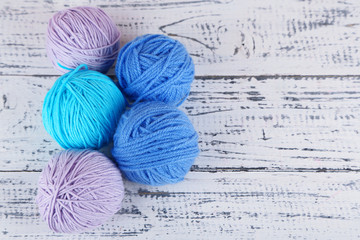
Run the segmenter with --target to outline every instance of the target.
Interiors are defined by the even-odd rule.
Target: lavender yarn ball
[[[49,21],[47,32],[47,54],[56,69],[63,73],[75,68],[81,64],[87,64],[89,69],[105,73],[110,69],[116,58],[120,49],[120,33],[110,18],[105,12],[98,8],[90,7],[76,7],[61,11],[55,14]]]
[[[164,35],[159,35],[150,34],[141,36],[126,44],[121,50],[119,54],[115,69],[121,90],[130,100],[135,102],[146,101],[160,101],[172,105],[181,105],[190,93],[190,87],[194,77],[194,65],[191,57],[184,46],[178,41]]]
[[[50,229],[59,233],[77,233],[92,229],[102,224],[114,215],[121,207],[121,203],[124,196],[124,188],[121,173],[112,161],[101,153],[93,150],[76,150],[72,149],[63,151],[54,156],[43,170],[39,179],[38,191],[36,199],[42,219],[47,222]]]

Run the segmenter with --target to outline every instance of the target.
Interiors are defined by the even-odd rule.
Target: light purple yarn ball
[[[86,64],[90,69],[104,73],[108,71],[113,64],[116,58],[120,48],[120,33],[115,25],[108,15],[102,9],[91,7],[76,7],[57,12],[49,21],[47,32],[47,53],[53,64],[56,69],[63,73],[68,72],[68,69],[73,69],[82,64]]]
[[[38,193],[36,199],[39,209],[41,217],[46,221],[50,229],[56,232],[63,233],[77,233],[94,228],[102,224],[106,221],[121,208],[121,203],[124,196],[124,188],[121,174],[115,164],[102,153],[92,150],[76,150],[72,149],[63,151],[53,157],[49,162],[42,172],[39,179]]]

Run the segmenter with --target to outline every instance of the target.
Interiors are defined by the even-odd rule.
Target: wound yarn
[[[82,64],[88,65],[89,69],[101,72],[106,73],[113,64],[117,56],[120,49],[120,33],[115,25],[107,14],[101,9],[93,7],[74,7],[58,12],[49,20],[46,38],[47,38],[47,53],[54,67],[62,73],[68,72],[68,69],[74,69]],[[65,67],[66,68],[59,67],[59,64]]]
[[[88,70],[87,65],[80,65],[74,70],[58,78],[53,86],[47,94],[44,100],[42,115],[43,123],[46,130],[59,144],[62,147],[66,149],[71,148],[77,148],[81,149],[86,148],[98,149],[108,143],[112,138],[121,115],[125,109],[125,100],[122,94],[118,88],[109,77],[96,71]]]
[[[150,34],[138,37],[124,46],[119,53],[115,69],[118,80],[123,93],[132,101],[138,102],[143,101],[161,101],[173,105],[181,105],[190,92],[190,86],[194,78],[194,66],[193,61],[186,49],[180,42],[164,35],[152,35]]]
[[[121,205],[124,195],[124,188],[121,174],[119,170],[111,160],[101,153],[93,150],[76,150],[72,149],[63,151],[55,155],[48,163],[40,175],[36,200],[39,210],[41,218],[46,221],[50,229],[59,233],[77,233],[92,229],[102,224],[114,215],[117,211],[121,209]]]
[[[186,115],[175,107],[161,102],[142,102],[134,105],[131,109],[126,111],[122,116],[120,120],[114,136],[114,145],[112,153],[120,168],[126,177],[130,180],[139,183],[151,185],[162,185],[182,181],[189,170],[199,152],[198,145],[198,136],[192,124]]]

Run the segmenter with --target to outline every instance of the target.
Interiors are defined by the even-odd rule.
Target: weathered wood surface
[[[125,183],[127,194],[123,204],[123,209],[104,225],[95,230],[79,235],[66,235],[52,234],[39,218],[37,208],[34,203],[38,173],[0,173],[0,180],[2,188],[0,192],[0,219],[1,239],[42,239],[46,240],[57,239],[117,239],[121,236],[136,237],[140,239],[255,239],[315,239],[328,239],[354,239],[360,237],[359,227],[360,223],[359,205],[360,191],[359,173],[213,173],[189,173],[183,183],[161,187],[152,187],[135,184],[129,182]]]
[[[71,6],[88,5],[101,7],[111,16],[123,34],[122,44],[140,35],[150,33],[162,33],[173,37],[184,43],[194,58],[197,75],[218,75],[305,74],[360,74],[359,33],[360,24],[359,19],[360,1],[356,0],[339,1],[335,0],[292,1],[276,0],[225,0],[213,1],[173,0],[163,1],[147,0],[143,1],[83,0],[58,1],[44,0],[24,1],[0,0],[0,73],[8,75],[57,74],[46,57],[45,46],[45,35],[48,19],[57,11]]]
[[[194,171],[299,171],[358,171],[360,167],[360,136],[358,127],[360,122],[360,77],[231,77],[221,78],[201,77],[194,80],[191,94],[185,104],[181,107],[189,116],[199,134],[201,153],[193,168]],[[41,119],[42,101],[57,77],[29,76],[0,76],[0,115],[1,119],[0,138],[0,170],[31,170],[40,171],[53,153],[59,152],[60,146],[45,132]]]
[[[79,240],[87,239],[210,239],[360,239],[360,233],[360,100],[360,43],[360,0],[314,0],[310,1],[282,0],[205,0],[129,1],[101,0],[58,1],[46,0],[0,0],[0,239],[47,239]],[[201,153],[183,183],[161,187],[150,187],[125,181],[126,195],[122,210],[100,228],[78,235],[53,234],[40,219],[34,201],[39,173],[51,156],[61,150],[57,143],[45,132],[41,120],[42,103],[45,95],[59,75],[47,59],[45,49],[45,33],[48,19],[58,10],[79,5],[89,5],[101,7],[113,18],[122,33],[122,44],[140,35],[148,33],[161,33],[174,37],[186,45],[196,64],[196,76],[189,99],[181,107],[189,116],[199,134]]]

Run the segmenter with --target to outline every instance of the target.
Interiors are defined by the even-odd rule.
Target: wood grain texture
[[[135,239],[360,239],[360,129],[360,43],[360,1],[356,0],[287,0],[166,0],[74,0],[64,1],[42,0],[0,0],[0,239],[42,240]],[[82,234],[66,235],[52,233],[41,220],[34,201],[39,173],[51,156],[62,149],[45,131],[41,119],[41,110],[44,97],[59,75],[47,59],[45,49],[45,35],[48,19],[58,10],[79,5],[99,6],[112,17],[122,33],[121,45],[142,34],[161,33],[181,41],[188,49],[196,65],[196,75],[189,98],[180,108],[189,116],[199,134],[201,153],[183,183],[161,187],[150,187],[125,181],[126,195],[122,210],[100,228]],[[108,74],[114,75],[113,68]]]
[[[360,137],[358,129],[360,118],[360,77],[238,77],[216,78],[202,77],[195,79],[190,96],[181,109],[187,113],[199,134],[201,153],[194,164],[193,171],[350,171],[360,171],[359,147]],[[59,145],[45,132],[41,119],[42,101],[57,77],[32,76],[0,77],[0,126],[0,170],[15,171],[31,170],[40,171],[52,155],[60,150]]]
[[[150,0],[140,1],[86,0],[57,1],[47,0],[21,1],[1,0],[0,8],[0,73],[6,75],[59,74],[53,68],[46,56],[45,47],[45,34],[48,20],[55,12],[65,8],[81,5],[89,5],[101,7],[109,14],[122,32],[122,44],[131,40],[137,36],[149,33],[160,33],[176,38],[185,44],[196,62],[196,75],[219,75],[308,74],[340,74],[360,74],[359,35],[360,25],[359,20],[360,2],[356,0],[339,1],[335,0],[292,1],[274,0],[221,0],[217,1],[209,0],[172,0],[162,1]]]
[[[53,234],[39,218],[37,208],[34,202],[38,173],[0,173],[0,179],[2,187],[0,191],[0,235],[2,240],[13,239],[61,239],[65,240],[96,239],[116,239],[121,236],[127,236],[131,239],[285,239],[355,239],[360,237],[358,229],[360,222],[360,188],[359,173],[205,173],[189,173],[183,183],[161,187],[151,187],[125,182],[126,196],[123,205],[123,209],[104,225],[93,231],[78,235],[71,235]]]

